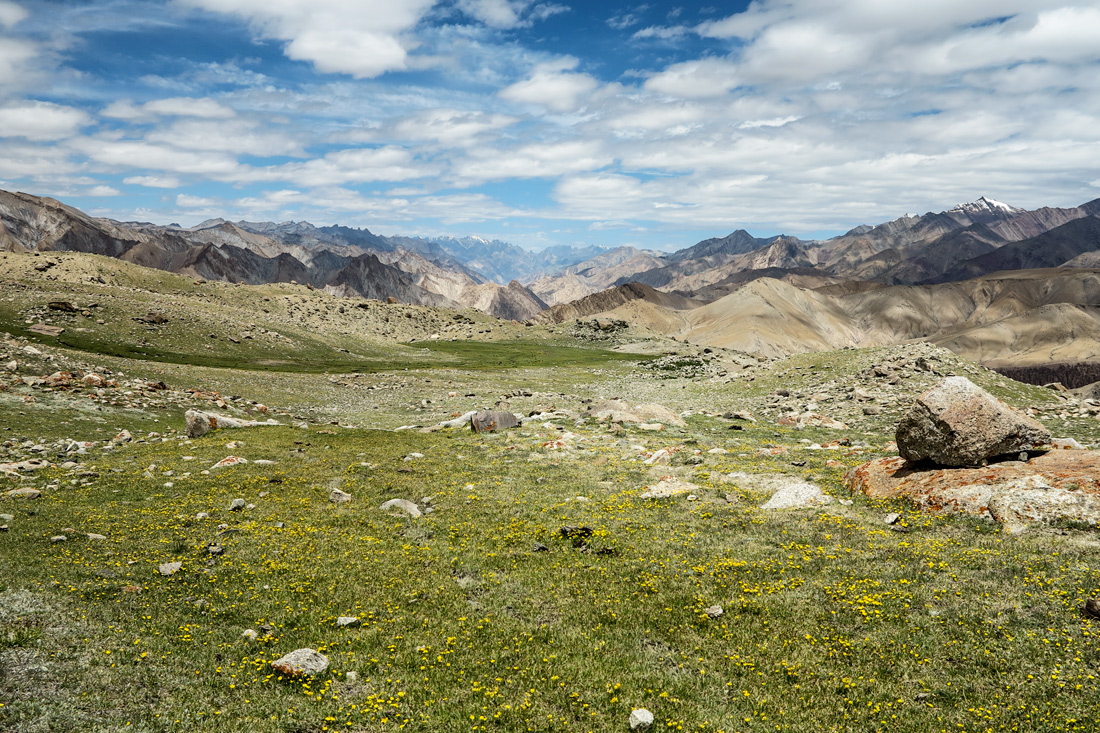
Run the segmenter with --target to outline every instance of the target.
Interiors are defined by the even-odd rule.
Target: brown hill
[[[590,295],[573,302],[554,306],[537,315],[533,320],[537,323],[550,324],[586,318],[610,312],[629,302],[641,300],[658,308],[670,311],[685,311],[698,307],[702,303],[678,295],[662,292],[642,283],[629,283]]]

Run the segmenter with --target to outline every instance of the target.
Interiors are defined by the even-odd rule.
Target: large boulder
[[[471,417],[471,425],[473,430],[478,433],[487,432],[493,432],[519,426],[521,421],[512,413],[505,411],[489,410],[485,410],[477,413]]]
[[[948,377],[937,387],[921,395],[896,427],[896,441],[900,454],[910,462],[930,461],[943,466],[975,466],[992,457],[1028,451],[1051,441],[1050,432],[1038,422],[1017,412],[964,377]]]

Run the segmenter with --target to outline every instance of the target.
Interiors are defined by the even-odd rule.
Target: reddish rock
[[[899,457],[878,459],[852,469],[845,478],[848,488],[875,498],[906,498],[924,510],[936,512],[963,513],[991,518],[1003,524],[1009,532],[1021,532],[1030,524],[1066,520],[1097,524],[1100,520],[1100,451],[1053,451],[1035,457],[1028,461],[1007,461],[978,468],[924,468]]]

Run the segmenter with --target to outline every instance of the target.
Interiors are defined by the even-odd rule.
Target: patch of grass
[[[307,730],[622,730],[632,707],[648,707],[665,729],[730,730],[1086,730],[1097,726],[1094,627],[1076,612],[1084,597],[1100,594],[1085,552],[1073,553],[1056,534],[975,533],[970,520],[922,516],[903,508],[908,534],[881,525],[882,512],[899,507],[858,498],[852,507],[765,513],[751,490],[731,505],[720,477],[731,471],[775,471],[818,476],[826,490],[843,497],[839,470],[823,463],[837,452],[803,451],[780,458],[706,454],[705,465],[678,468],[699,484],[699,500],[643,501],[636,496],[653,475],[627,446],[598,429],[573,427],[585,439],[562,451],[540,447],[557,432],[547,428],[494,435],[274,428],[215,433],[190,443],[132,445],[93,460],[101,477],[93,484],[50,491],[1,538],[8,575],[90,630],[54,674],[67,721],[92,726],[97,714],[80,705],[80,688],[111,689],[112,721],[145,730],[264,731]],[[299,646],[319,649],[331,659],[331,668],[313,681],[278,679],[269,661]],[[0,682],[0,726],[30,730],[47,715],[8,678]],[[414,520],[378,510],[385,499],[429,497],[433,512]],[[225,455],[228,438],[240,440],[239,455],[276,462],[201,473]],[[332,487],[352,493],[353,503],[338,506],[327,500]],[[62,641],[46,633],[28,642],[48,652]],[[178,575],[162,577],[155,568],[170,560],[184,563]],[[240,514],[227,511],[238,496],[257,506]],[[78,530],[64,543],[47,541],[63,526]],[[359,627],[336,627],[343,614],[360,618]],[[713,438],[695,432],[698,449],[714,445]],[[563,526],[591,528],[580,541]],[[82,532],[106,534],[107,541],[86,540]],[[716,603],[725,613],[714,619],[705,610]],[[66,478],[58,469],[38,479]]]

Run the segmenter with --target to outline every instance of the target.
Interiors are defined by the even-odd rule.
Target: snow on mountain
[[[952,212],[962,213],[970,215],[979,214],[1013,214],[1022,213],[1024,209],[1016,208],[1002,202],[982,196],[977,201],[959,204],[949,210],[949,213]]]

